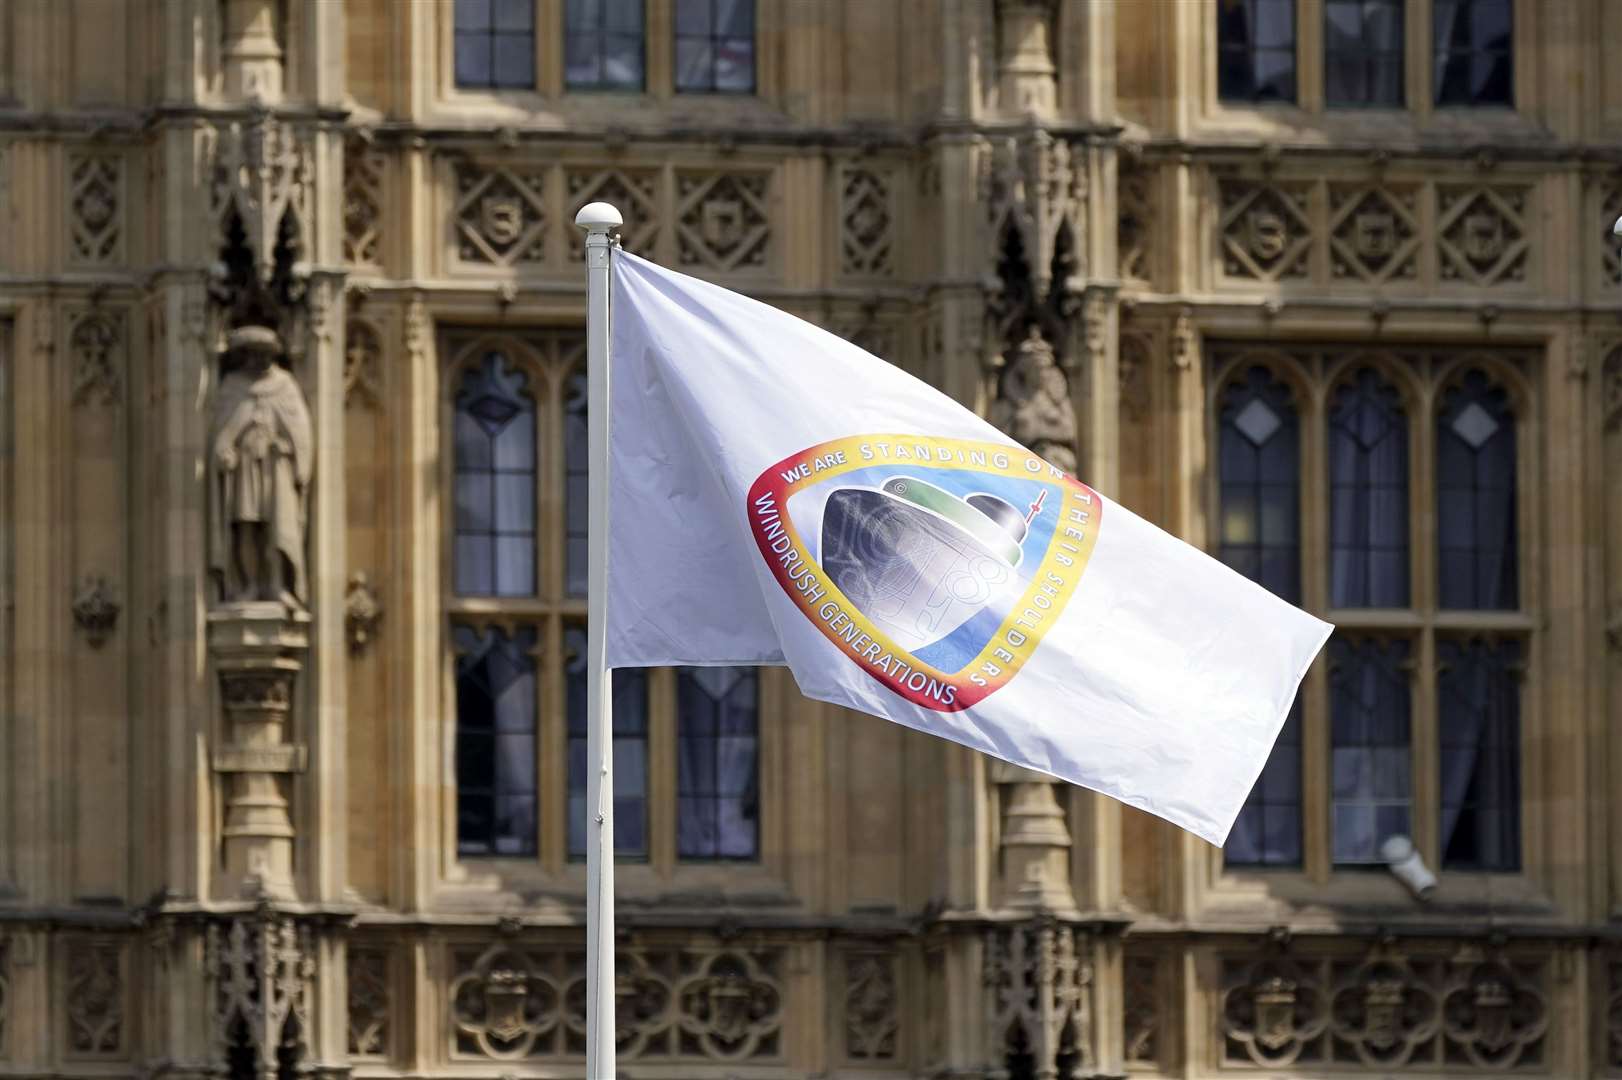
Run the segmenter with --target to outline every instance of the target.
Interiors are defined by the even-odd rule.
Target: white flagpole
[[[610,673],[605,665],[607,564],[609,509],[609,295],[612,230],[623,224],[621,214],[608,203],[595,202],[582,207],[574,223],[586,231],[588,372],[588,494],[587,761],[596,765],[587,772],[587,1075],[590,1080],[614,1080],[616,1054],[614,920],[614,866],[612,756],[612,699]]]

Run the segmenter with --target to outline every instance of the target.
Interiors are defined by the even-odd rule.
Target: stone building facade
[[[1132,508],[1340,626],[1225,852],[1128,808],[878,721],[802,700],[783,671],[631,673],[621,697],[620,1048],[623,1075],[645,1078],[1622,1075],[1622,739],[1622,254],[1608,231],[1622,204],[1622,4],[1600,0],[0,0],[0,1077],[578,1077],[584,1075],[576,695],[583,278],[575,208],[605,198],[624,212],[626,247],[810,318],[941,387]],[[1381,867],[1382,844],[1408,836],[1439,882],[1423,903]]]

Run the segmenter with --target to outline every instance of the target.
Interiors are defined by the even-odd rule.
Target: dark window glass
[[[1219,557],[1232,568],[1293,603],[1300,603],[1299,510],[1299,442],[1297,418],[1288,387],[1273,377],[1265,367],[1256,366],[1231,385],[1223,396],[1218,444],[1221,514]]]
[[[1228,865],[1284,868],[1300,866],[1302,857],[1301,798],[1301,706],[1298,698],[1287,717],[1267,763],[1238,815],[1224,850],[1224,860]]]
[[[758,744],[758,673],[751,667],[678,668],[677,678],[678,698],[678,856],[684,859],[755,859],[759,852]]]
[[[1329,434],[1330,514],[1330,592],[1332,607],[1403,607],[1409,603],[1408,446],[1407,420],[1399,392],[1372,370],[1362,369],[1337,391],[1331,404]]]
[[[1332,851],[1335,864],[1380,864],[1380,844],[1393,835],[1411,836],[1411,742],[1408,664],[1410,649],[1408,641],[1351,641],[1336,637],[1329,646],[1329,676],[1332,737]]]
[[[1513,105],[1512,0],[1434,0],[1435,98],[1437,105]]]
[[[454,422],[454,590],[464,596],[530,596],[535,594],[536,538],[536,408],[525,388],[525,377],[502,354],[493,351],[464,376],[456,399]]]
[[[1257,365],[1232,382],[1223,396],[1218,441],[1221,527],[1219,557],[1231,567],[1291,602],[1299,602],[1299,440],[1296,414],[1288,387]],[[1271,756],[1239,816],[1224,852],[1230,865],[1293,866],[1301,862],[1300,745],[1300,704],[1297,698]]]
[[[569,596],[585,596],[587,591],[588,435],[587,396],[587,377],[584,371],[575,371],[568,377],[564,406],[565,506],[565,558],[566,591]]]
[[[1440,845],[1445,869],[1512,871],[1520,869],[1520,734],[1518,669],[1521,653],[1519,642],[1451,641],[1438,642],[1441,799]]]
[[[1223,101],[1250,102],[1294,102],[1296,98],[1296,45],[1295,0],[1219,0],[1217,7],[1218,29],[1218,72],[1219,94]]]
[[[647,857],[648,701],[646,670],[621,668],[612,673],[613,715],[613,806],[615,853],[618,858],[639,859]],[[587,784],[589,767],[587,733],[586,633],[582,627],[569,627],[564,636],[568,734],[567,757],[567,842],[569,859],[585,859],[587,851]]]
[[[1403,0],[1325,0],[1325,93],[1328,106],[1399,106],[1403,104]]]
[[[1437,433],[1437,510],[1439,601],[1443,609],[1504,610],[1518,607],[1516,495],[1516,425],[1504,391],[1492,385],[1481,371],[1473,371],[1443,395]]]
[[[456,655],[456,760],[459,854],[471,855],[527,856],[536,853],[536,680],[534,652],[538,634],[533,626],[520,626],[513,635],[492,626],[481,631],[465,624],[452,627]]]
[[[535,82],[534,0],[456,0],[454,12],[455,80],[458,87],[531,88]]]
[[[644,0],[567,0],[565,12],[565,78],[568,89],[641,90],[644,85]]]
[[[678,92],[711,92],[752,93],[755,88],[754,0],[677,0],[675,16],[675,85]]]

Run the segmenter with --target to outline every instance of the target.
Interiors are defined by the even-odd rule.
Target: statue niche
[[[309,491],[314,462],[312,420],[301,390],[290,372],[279,362],[284,350],[278,333],[264,326],[245,326],[231,332],[215,406],[209,444],[208,473],[211,508],[208,544],[209,567],[219,584],[221,603],[279,602],[291,613],[307,610],[308,594],[305,554]]]
[[[1054,350],[1043,337],[1039,328],[1032,323],[1027,335],[1013,351],[1002,372],[999,392],[989,408],[989,421],[1015,440],[1056,466],[1073,474],[1076,468],[1077,423],[1065,373],[1056,362]]]

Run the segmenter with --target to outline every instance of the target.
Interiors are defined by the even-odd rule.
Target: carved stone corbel
[[[122,609],[116,593],[105,577],[98,575],[89,575],[81,584],[75,594],[72,608],[75,622],[84,633],[88,644],[94,649],[99,649],[113,632],[119,615]]]

